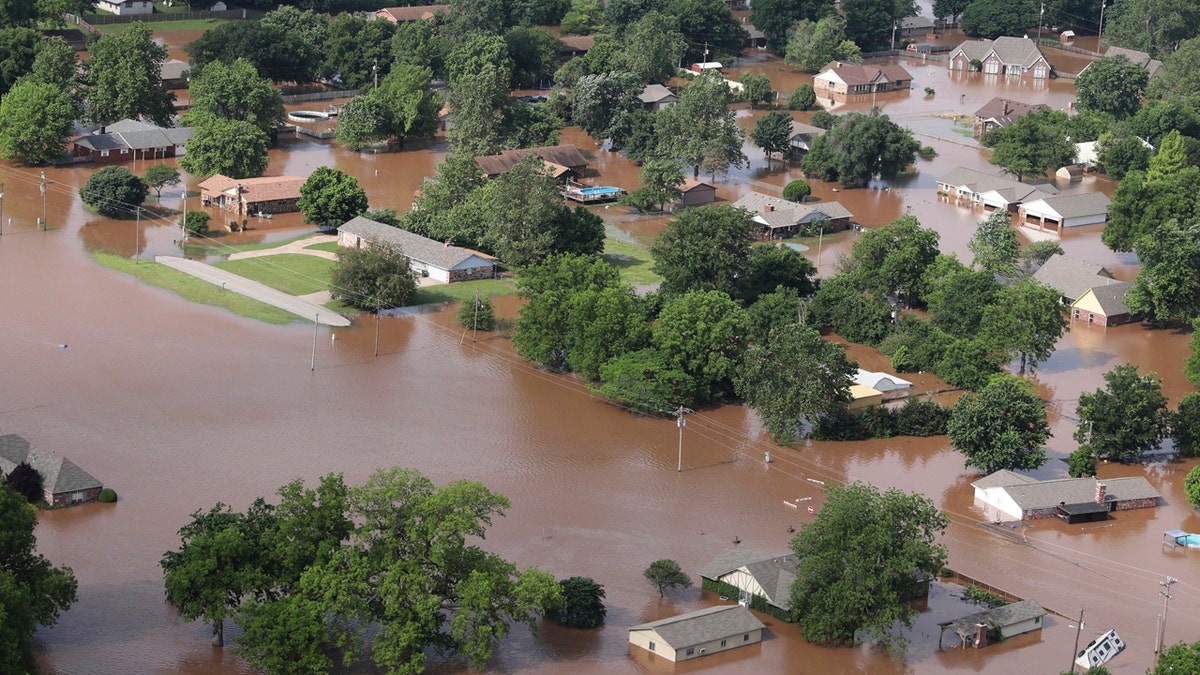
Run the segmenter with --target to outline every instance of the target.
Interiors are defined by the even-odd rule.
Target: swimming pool
[[[797,243],[787,243],[784,245],[796,251],[801,252],[809,250],[809,247],[805,245]]]
[[[1179,545],[1186,546],[1190,548],[1200,548],[1200,534],[1189,534],[1176,540]]]
[[[604,186],[600,186],[598,187],[593,187],[583,188],[579,190],[580,194],[585,195],[603,195],[618,194],[622,191],[620,187]]]

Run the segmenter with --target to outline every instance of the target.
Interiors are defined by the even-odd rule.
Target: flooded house
[[[679,102],[678,96],[664,85],[652,83],[645,86],[639,97],[643,110],[654,111],[658,111],[667,108],[672,107]]]
[[[939,649],[942,648],[942,640],[948,630],[960,637],[962,649],[969,644],[975,648],[986,647],[992,640],[1003,640],[1042,629],[1047,612],[1036,600],[1028,599],[964,616],[953,620],[939,623]]]
[[[1060,229],[1105,223],[1108,218],[1108,208],[1111,201],[1107,195],[1099,192],[1087,192],[1065,195],[1059,195],[1037,199],[1023,203],[1017,210],[1018,218],[1027,224],[1036,224],[1042,228]]]
[[[72,155],[75,162],[92,162],[100,164],[112,164],[140,160],[154,160],[185,155],[186,143],[195,135],[192,127],[177,127],[165,128],[136,120],[126,119],[100,128],[94,133],[82,135],[73,141]]]
[[[1004,36],[991,40],[968,40],[962,43],[949,54],[949,69],[955,71],[975,71],[975,63],[979,63],[979,70],[985,74],[1000,74],[1022,78],[1045,79],[1050,77],[1051,68],[1045,56],[1032,39]]]
[[[219,174],[215,174],[199,184],[202,205],[220,208],[243,216],[286,213],[299,211],[300,188],[305,184],[307,178],[291,176],[277,176],[236,179]]]
[[[52,452],[35,448],[24,438],[16,434],[9,434],[0,430],[0,475],[8,476],[18,464],[27,463],[42,476],[44,497],[47,504],[59,506],[96,501],[103,487],[102,483],[69,460],[59,456]]]
[[[1060,254],[1054,254],[1032,275],[1035,280],[1057,291],[1062,304],[1070,305],[1083,295],[1088,289],[1121,283],[1103,266]]]
[[[979,137],[992,130],[1005,128],[1028,113],[1049,108],[1046,104],[1029,104],[1002,97],[994,97],[974,113],[974,134]]]
[[[575,145],[561,143],[561,145],[509,150],[493,155],[476,157],[475,162],[483,172],[486,178],[490,180],[508,172],[526,156],[533,155],[541,159],[553,176],[562,182],[585,177],[588,171],[588,160]]]
[[[451,5],[424,5],[382,8],[374,12],[372,17],[377,20],[384,20],[394,24],[400,24],[433,19],[439,15],[445,16],[451,12]]]
[[[849,95],[907,90],[911,87],[912,75],[900,65],[885,65],[857,64],[841,61],[831,61],[814,76],[813,86],[818,98],[843,98]]]
[[[750,645],[760,643],[765,625],[741,604],[708,608],[656,621],[636,625],[629,628],[629,643],[646,650],[673,662],[688,660]]]
[[[796,578],[795,572],[799,561],[795,554],[774,555],[747,548],[735,548],[720,553],[701,569],[702,586],[706,589],[731,597],[736,597],[743,603],[784,620],[789,620],[791,587]]]
[[[953,197],[957,203],[973,207],[980,206],[986,210],[993,209],[1002,209],[1015,212],[1022,203],[1056,195],[1059,191],[1054,186],[1047,184],[1033,185],[1001,176],[963,167],[956,167],[938,179],[938,193]]]
[[[981,508],[989,519],[999,522],[1033,520],[1058,517],[1069,523],[1106,519],[1108,512],[1157,507],[1162,496],[1143,476],[1102,479],[1092,477],[1039,480],[1007,470],[1000,470],[973,482],[976,506]]]
[[[374,242],[391,244],[399,247],[408,258],[412,270],[418,275],[443,283],[448,283],[495,278],[497,260],[483,253],[437,241],[357,215],[338,228],[338,242],[341,247],[359,248],[365,243]]]
[[[797,235],[804,227],[821,227],[827,232],[841,231],[849,228],[853,214],[837,201],[827,201],[808,203],[797,203],[751,190],[732,205],[747,210],[752,214],[759,237],[766,240],[775,239],[784,239]]]

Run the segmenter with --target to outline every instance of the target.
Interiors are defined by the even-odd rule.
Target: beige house
[[[1026,223],[1034,223],[1042,227],[1057,229],[1105,223],[1108,217],[1109,197],[1099,192],[1087,192],[1046,197],[1023,203],[1018,209],[1018,218]]]
[[[656,621],[637,625],[629,628],[629,643],[673,662],[688,660],[761,642],[764,625],[744,606],[737,604],[709,608]]]
[[[1125,303],[1125,297],[1132,285],[1127,282],[1119,282],[1114,284],[1096,286],[1088,289],[1071,304],[1071,315],[1073,319],[1106,327],[1128,323],[1136,318]]]
[[[831,95],[842,97],[849,95],[906,90],[911,87],[912,77],[903,67],[896,65],[878,66],[837,61],[831,61],[814,78],[813,86],[818,97],[827,97]]]
[[[301,188],[308,179],[301,177],[283,176],[236,179],[217,174],[200,183],[201,201],[204,206],[214,206],[244,216],[295,212],[299,210],[298,203]]]
[[[735,548],[720,553],[699,571],[703,587],[714,592],[730,592],[729,587],[736,590],[741,601],[769,613],[786,616],[790,610],[790,595],[798,560],[794,554],[774,555],[748,548]]]

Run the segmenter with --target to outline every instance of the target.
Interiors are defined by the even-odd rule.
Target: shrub
[[[793,91],[788,100],[788,107],[792,110],[799,110],[803,111],[812,110],[816,105],[816,94],[811,84],[803,83]]]
[[[117,494],[112,488],[103,488],[99,494],[98,501],[102,503],[114,503],[118,500]]]
[[[468,329],[478,328],[480,330],[489,331],[494,330],[496,323],[496,318],[491,300],[487,298],[480,298],[476,300],[464,301],[460,307],[457,316],[459,322],[462,327]],[[476,315],[476,306],[479,310]]]
[[[1185,495],[1188,502],[1196,508],[1200,508],[1200,464],[1191,470],[1187,475],[1185,479]]]
[[[783,190],[783,198],[789,201],[798,202],[811,195],[811,186],[805,181],[801,179],[797,179],[788,183]]]
[[[134,215],[135,211],[145,200],[148,194],[148,187],[142,180],[123,167],[108,166],[93,174],[79,191],[80,197],[84,204],[94,209],[102,215],[110,217],[125,217]]]
[[[979,59],[971,59],[969,64],[972,72],[978,72],[982,70],[982,61]]]
[[[36,504],[44,500],[43,479],[40,473],[27,462],[21,462],[15,466],[6,479],[7,484],[16,492],[22,495],[30,504]]]
[[[208,213],[200,211],[193,211],[187,213],[184,218],[183,227],[189,234],[202,235],[208,231],[210,218]],[[234,224],[234,231],[236,231],[236,221],[232,221]]]
[[[824,110],[819,110],[812,115],[811,122],[812,125],[823,129],[830,129],[837,122],[837,116]]]
[[[1068,471],[1070,476],[1075,478],[1087,476],[1094,476],[1096,471],[1096,458],[1091,449],[1084,446],[1071,453],[1068,458]]]
[[[932,146],[926,145],[918,149],[917,153],[920,158],[927,160],[931,160],[937,156],[936,150]]]
[[[935,94],[935,89],[931,87],[925,87],[924,92],[926,96],[933,97]]]
[[[951,411],[950,407],[941,405],[932,400],[922,399],[915,396],[910,396],[904,405],[896,412],[896,435],[925,437],[946,434]]]

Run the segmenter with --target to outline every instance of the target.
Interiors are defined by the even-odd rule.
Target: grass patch
[[[602,256],[606,261],[618,268],[623,281],[636,285],[640,285],[657,283],[663,281],[662,277],[652,271],[653,261],[647,248],[632,243],[610,237],[605,239],[605,250]]]
[[[226,20],[216,19],[197,19],[193,20],[163,21],[148,22],[146,23],[154,33],[191,30],[206,30],[226,22]],[[132,27],[133,23],[109,23],[111,24],[95,25],[95,28],[105,35],[120,35]]]
[[[477,291],[482,299],[514,294],[517,286],[510,280],[499,280],[490,279],[484,280],[423,287],[419,287],[410,302],[410,306],[473,299]]]
[[[139,264],[127,258],[94,250],[91,255],[99,263],[111,269],[134,276],[147,284],[169,290],[190,301],[224,308],[241,316],[272,324],[282,325],[304,320],[286,311],[226,290],[159,263],[143,261]]]
[[[227,255],[240,252],[264,250],[277,248],[293,242],[317,236],[315,233],[307,233],[284,240],[266,243],[225,244],[219,243],[196,245],[201,253],[209,255]]]
[[[341,247],[336,241],[332,242],[324,242],[303,247],[307,250],[316,250],[337,253]]]
[[[270,287],[292,295],[304,295],[329,289],[333,261],[310,255],[285,253],[276,255],[219,262],[213,266],[262,283]]]

